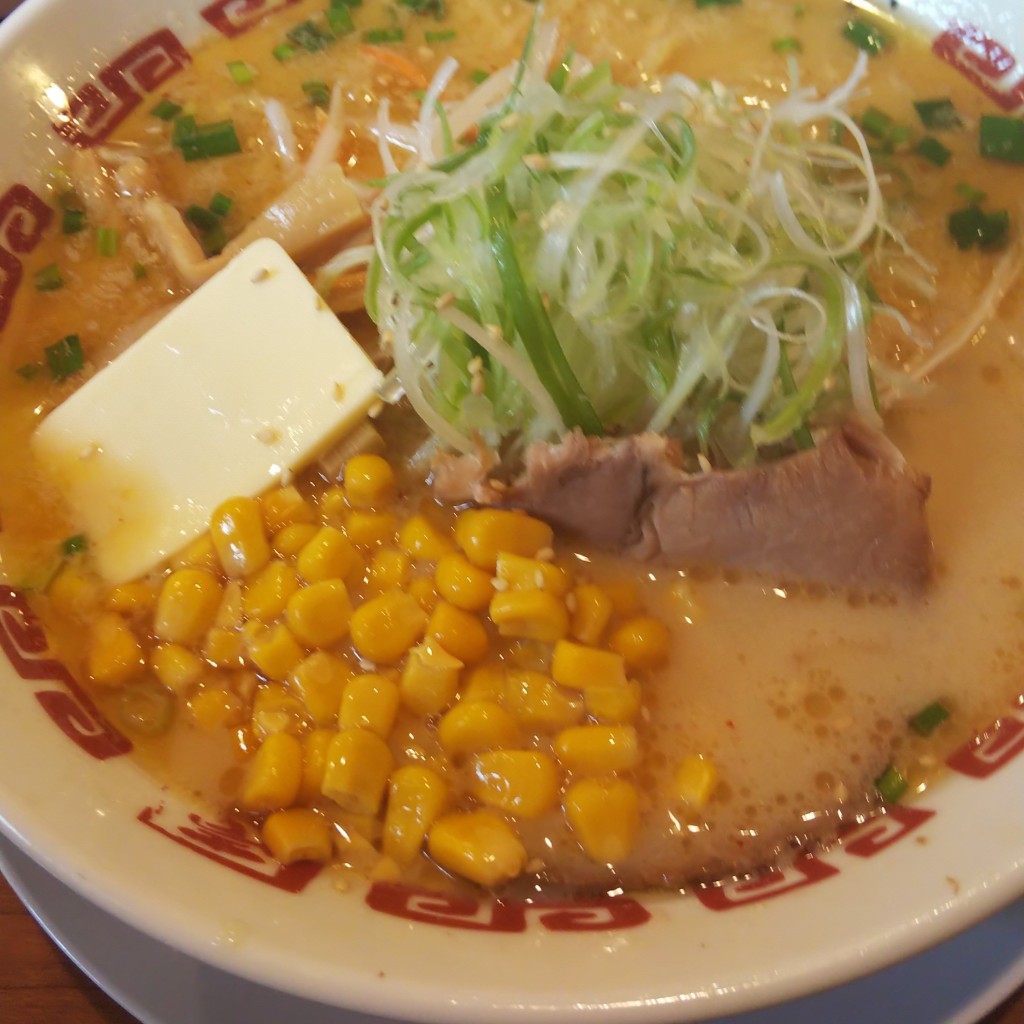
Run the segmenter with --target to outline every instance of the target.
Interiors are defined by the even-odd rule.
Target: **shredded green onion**
[[[64,281],[59,266],[55,263],[51,263],[37,271],[34,276],[34,280],[36,289],[41,292],[47,292],[59,290],[64,286]]]
[[[84,366],[84,357],[79,338],[76,334],[71,334],[44,349],[45,363],[53,380],[62,381],[82,370]]]
[[[908,782],[900,772],[894,766],[890,765],[876,778],[874,784],[879,795],[884,802],[890,804],[897,803],[906,792],[909,786]]]
[[[949,98],[940,98],[918,101],[914,103],[915,109],[924,127],[930,130],[948,130],[957,128],[961,126],[961,122],[953,103]]]
[[[949,710],[940,702],[936,701],[928,705],[909,719],[908,723],[911,729],[922,737],[929,737],[940,724],[949,718]]]
[[[183,106],[165,98],[156,105],[150,112],[155,117],[164,121],[171,121],[180,114]]]
[[[811,444],[811,429],[852,412],[879,424],[865,328],[876,300],[859,268],[861,245],[886,243],[888,224],[864,134],[844,107],[867,65],[860,57],[849,81],[826,98],[799,86],[771,109],[751,109],[739,94],[672,76],[658,93],[616,84],[608,67],[566,57],[551,68],[555,34],[536,23],[519,62],[494,73],[509,84],[504,94],[488,83],[438,114],[443,67],[427,92],[413,132],[420,142],[412,169],[390,176],[373,211],[375,246],[368,273],[366,305],[385,338],[393,339],[396,378],[427,425],[449,446],[471,452],[479,441],[511,452],[575,426],[588,433],[664,431],[680,439],[688,450],[708,450],[716,464],[739,465]],[[840,124],[848,147],[814,135],[812,125]],[[474,126],[474,141],[449,151]]]
[[[888,45],[888,39],[878,27],[865,20],[855,18],[848,20],[842,31],[844,37],[870,56],[876,56]]]
[[[119,250],[120,244],[120,238],[119,233],[116,229],[108,227],[98,227],[96,231],[96,250],[100,256],[110,258],[116,256]]]
[[[933,136],[926,136],[919,139],[914,148],[915,153],[937,166],[942,167],[948,162],[951,156],[951,151]]]
[[[83,230],[86,225],[86,212],[81,209],[67,208],[63,210],[62,219],[62,232],[67,235],[77,233]]]
[[[1015,163],[1024,163],[1024,119],[1019,118],[993,115],[983,115],[980,121],[979,132],[979,151],[982,156]]]

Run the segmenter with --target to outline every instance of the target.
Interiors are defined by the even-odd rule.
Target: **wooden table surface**
[[[4,879],[0,876],[0,1024],[135,1024],[135,1019],[101,991],[73,964],[45,934],[23,907]],[[1024,1024],[1024,989],[1023,989],[978,1024]],[[911,1021],[889,1022],[879,1017],[870,1024],[915,1024]],[[245,1024],[272,1024],[264,1021],[249,1020]],[[169,1022],[169,1024],[189,1024],[189,1022]]]

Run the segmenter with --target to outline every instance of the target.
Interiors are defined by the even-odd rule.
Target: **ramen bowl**
[[[341,888],[334,873],[306,861],[282,866],[241,826],[216,818],[202,805],[157,781],[132,756],[132,742],[101,715],[84,687],[53,654],[23,595],[3,588],[0,598],[0,827],[28,856],[79,893],[142,932],[232,974],[330,1005],[413,1021],[501,1022],[537,1013],[555,1019],[598,1015],[609,1021],[693,1021],[747,1010],[836,985],[918,952],[991,914],[1024,891],[1024,820],[1017,811],[1024,774],[1024,710],[1014,703],[948,758],[944,778],[921,796],[848,830],[839,846],[749,878],[679,892],[616,892],[595,896],[520,898],[426,892],[391,879]],[[127,115],[189,64],[193,47],[206,35],[241,36],[275,5],[267,0],[105,0],[30,0],[0,28],[0,92],[7,143],[0,157],[0,322],[5,322],[17,289],[28,287],[22,266],[56,216],[40,184],[44,172],[69,151],[99,146]],[[908,18],[933,40],[933,49],[1006,112],[1024,106],[1024,20],[1014,0],[933,3],[917,0],[879,16]]]

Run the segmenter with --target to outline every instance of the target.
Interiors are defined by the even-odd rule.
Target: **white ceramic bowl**
[[[555,1019],[596,1014],[609,1021],[693,1020],[744,1010],[832,985],[911,954],[982,918],[1024,891],[1024,817],[1019,812],[1024,769],[1024,712],[1014,707],[979,741],[952,758],[949,777],[919,805],[903,807],[852,834],[841,848],[755,883],[735,884],[685,897],[668,894],[532,905],[488,900],[454,901],[381,884],[363,892],[338,893],[325,874],[303,866],[280,869],[257,847],[163,790],[126,755],[128,744],[101,719],[66,670],[48,657],[42,637],[16,594],[0,594],[0,828],[36,861],[97,904],[154,937],[230,972],[331,1004],[413,1020],[500,1022],[537,1012]],[[193,43],[214,26],[231,34],[274,3],[263,0],[185,0],[31,0],[0,27],[0,315],[19,283],[21,258],[34,247],[49,215],[38,194],[40,171],[68,146],[101,139],[151,89],[176,74]],[[1024,106],[1024,71],[1009,54],[1024,54],[1024,14],[1017,0],[913,0],[898,10],[924,26],[944,56],[1007,109]]]

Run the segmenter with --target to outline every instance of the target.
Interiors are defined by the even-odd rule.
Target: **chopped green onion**
[[[85,211],[80,209],[69,209],[63,210],[62,221],[62,232],[65,234],[74,234],[81,231],[85,228],[86,216]]]
[[[363,41],[370,44],[378,44],[396,42],[400,42],[404,40],[404,31],[400,28],[379,28],[364,31],[362,35]]]
[[[362,5],[362,0],[330,0],[329,7],[328,9],[335,9],[357,7]]]
[[[108,227],[98,227],[96,234],[96,248],[99,255],[108,258],[116,256],[118,252],[120,243],[119,234],[116,229]]]
[[[322,50],[334,40],[334,36],[311,20],[309,20],[298,25],[286,34],[288,40],[300,48],[309,52],[317,52]]]
[[[152,116],[164,121],[171,121],[180,114],[183,106],[165,98],[156,105],[150,112]]]
[[[83,534],[76,534],[67,538],[62,542],[61,549],[64,555],[68,556],[83,552],[87,548],[88,544],[87,537]]]
[[[983,115],[980,122],[979,141],[979,151],[982,156],[1017,163],[1024,163],[1024,121],[1020,118],[991,115]]]
[[[36,377],[41,372],[42,368],[41,364],[37,363],[27,363],[19,366],[14,370],[23,380],[30,380]]]
[[[976,204],[972,204],[967,207],[950,214],[947,222],[948,230],[959,249],[967,249],[975,245],[985,248],[997,247],[1005,242],[1009,231],[1009,215],[1006,210],[985,212]]]
[[[844,37],[858,47],[872,56],[876,56],[884,49],[888,42],[887,38],[877,27],[866,21],[859,19],[850,19],[843,28],[842,33]]]
[[[775,39],[772,43],[772,48],[775,53],[786,53],[793,52],[800,53],[803,49],[802,44],[799,39],[793,36],[788,36]]]
[[[351,33],[356,29],[348,6],[340,5],[328,8],[325,15],[328,26],[335,36],[342,36]]]
[[[219,226],[220,222],[218,216],[210,210],[196,204],[190,204],[185,210],[184,215],[185,219],[197,227],[201,231],[208,231]]]
[[[244,61],[237,60],[228,62],[226,66],[231,77],[234,82],[239,85],[249,84],[254,81],[255,73],[253,67]]]
[[[490,76],[490,73],[482,69],[474,69],[469,72],[469,79],[475,84],[480,84],[487,80]]]
[[[875,788],[884,802],[890,804],[897,803],[904,794],[908,788],[908,782],[894,766],[890,765],[874,781]]]
[[[445,16],[446,11],[445,0],[398,0],[399,4],[408,8],[417,14],[422,15],[432,14],[439,20]]]
[[[964,182],[959,182],[955,187],[956,193],[968,203],[977,205],[984,201],[987,197],[987,193],[972,186]]]
[[[456,32],[453,30],[444,30],[442,31],[426,31],[424,34],[425,41],[432,44],[450,41],[456,38]]]
[[[914,148],[915,153],[938,167],[944,166],[951,157],[951,151],[934,137],[925,135],[919,140]]]
[[[952,101],[946,98],[916,101],[914,107],[924,127],[930,130],[942,130],[953,129],[961,126],[961,122]]]
[[[939,725],[948,718],[950,713],[946,707],[940,702],[932,702],[908,720],[910,728],[923,737],[930,736]]]
[[[737,5],[741,3],[741,0],[696,0],[696,7],[700,9],[712,6],[716,6]]]
[[[58,290],[64,286],[64,281],[57,263],[52,263],[35,273],[34,278],[36,289],[41,292],[48,292]]]
[[[296,52],[294,47],[286,43],[282,43],[272,49],[272,55],[280,62],[284,62],[294,57]]]
[[[241,152],[241,147],[232,120],[197,125],[193,117],[178,118],[175,124],[175,128],[172,138],[173,144],[180,149],[184,158],[188,162]]]
[[[148,271],[145,265],[140,262],[134,263],[132,268],[133,278],[137,281],[145,279],[148,275]]]
[[[233,199],[220,192],[216,192],[211,198],[209,205],[209,210],[219,217],[224,217],[229,213],[233,205]]]
[[[81,371],[84,366],[84,357],[78,335],[72,334],[45,348],[44,352],[46,364],[52,378],[57,381],[61,381]]]
[[[327,107],[330,102],[330,90],[328,86],[325,82],[318,80],[310,80],[302,83],[302,89],[310,101],[314,106]]]
[[[862,116],[861,123],[864,131],[878,138],[886,139],[894,124],[892,117],[877,107],[869,107]]]
[[[218,222],[215,226],[203,232],[200,238],[200,243],[206,256],[209,257],[219,255],[222,251],[227,243],[227,235],[222,225]]]

